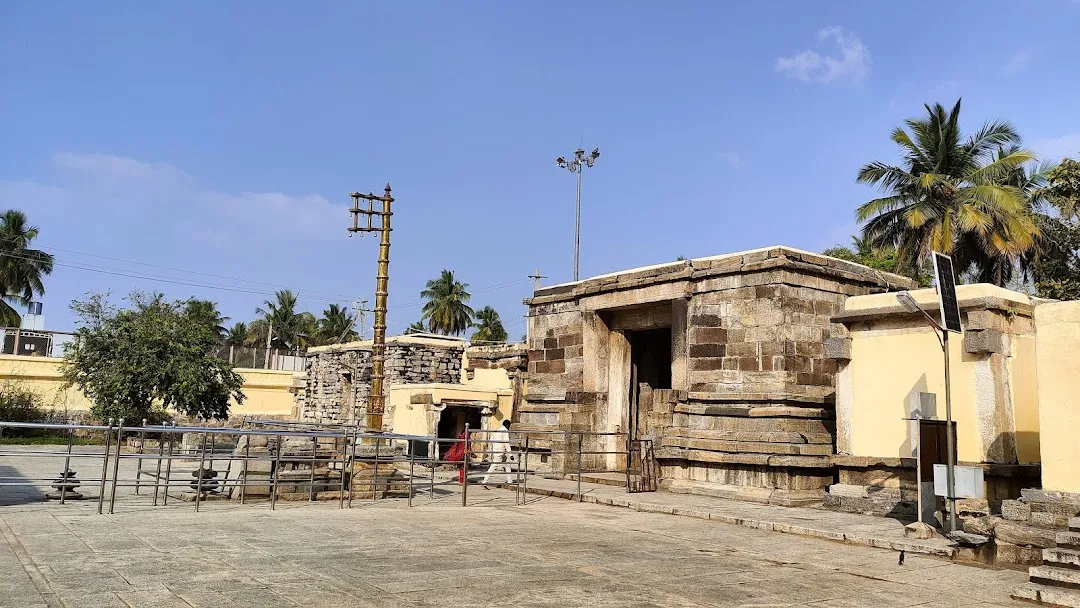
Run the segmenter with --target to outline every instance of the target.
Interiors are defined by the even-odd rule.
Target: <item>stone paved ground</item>
[[[96,516],[96,500],[63,505],[39,502],[37,492],[0,489],[0,606],[227,606],[684,606],[1021,606],[1008,598],[1009,592],[1027,579],[1024,572],[974,567],[909,553],[902,567],[895,552],[693,518],[635,511],[533,496],[527,506],[517,506],[512,491],[469,489],[470,507],[460,507],[460,494],[447,491],[434,500],[421,496],[410,510],[402,500],[354,501],[354,509],[339,510],[336,503],[280,503],[274,512],[265,503],[241,506],[231,502],[208,502],[195,514],[191,504],[173,500],[167,507],[151,507],[147,496],[132,496],[130,488],[119,488],[115,515]],[[10,458],[0,459],[0,475],[46,476],[54,464]]]

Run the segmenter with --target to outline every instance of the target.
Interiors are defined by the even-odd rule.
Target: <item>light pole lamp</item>
[[[576,174],[576,212],[573,281],[579,280],[580,222],[581,200],[581,177],[583,168],[591,168],[600,154],[597,147],[587,156],[584,149],[578,148],[569,160],[561,156],[556,159],[558,165]]]
[[[956,513],[954,457],[955,449],[955,440],[952,422],[951,409],[951,394],[950,361],[948,339],[950,332],[924,310],[916,301],[909,291],[897,292],[897,299],[904,308],[913,313],[920,313],[933,328],[943,351],[944,359],[945,388],[946,432],[946,482],[948,495],[946,499],[949,505],[949,527],[951,533],[957,530]],[[918,473],[919,465],[917,461],[916,466]],[[921,487],[918,492],[921,498]]]

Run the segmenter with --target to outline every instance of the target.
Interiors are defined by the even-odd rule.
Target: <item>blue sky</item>
[[[376,241],[346,236],[348,193],[392,184],[397,201],[391,256],[391,333],[419,318],[418,292],[445,267],[472,285],[474,306],[495,305],[514,338],[524,333],[522,299],[531,293],[527,275],[538,266],[550,284],[571,279],[575,183],[553,160],[579,146],[603,153],[583,183],[581,275],[776,244],[819,250],[849,240],[855,206],[874,194],[853,179],[865,161],[896,159],[888,132],[927,102],[964,100],[962,120],[968,131],[990,118],[1008,118],[1041,156],[1058,157],[1080,151],[1080,72],[1080,1],[1010,2],[807,3],[635,2],[610,0],[584,3],[465,2],[181,3],[0,3],[0,208],[19,207],[42,229],[39,243],[62,263],[47,280],[44,311],[52,329],[71,329],[68,301],[88,291],[161,290],[171,297],[213,298],[233,320],[246,320],[276,286],[292,287],[312,311],[374,292]],[[114,273],[160,276],[172,282],[135,279]]]

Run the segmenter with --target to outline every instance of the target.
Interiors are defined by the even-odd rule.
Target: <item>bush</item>
[[[42,406],[40,397],[33,392],[21,386],[14,384],[0,384],[0,421],[14,422],[47,423],[56,421],[56,416],[53,411]],[[38,436],[46,434],[45,430],[31,429],[16,429],[4,428],[4,436]]]

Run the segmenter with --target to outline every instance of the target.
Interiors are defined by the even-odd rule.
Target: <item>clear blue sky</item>
[[[867,160],[895,160],[888,132],[927,102],[964,100],[963,124],[970,131],[989,118],[1009,118],[1038,153],[1054,157],[1080,150],[1080,1],[1029,2],[609,2],[440,2],[0,3],[0,208],[19,207],[41,228],[40,244],[64,263],[215,283],[238,291],[153,282],[59,266],[46,282],[45,315],[53,329],[71,329],[68,301],[90,290],[160,289],[170,296],[212,298],[233,320],[248,320],[273,284],[299,290],[304,306],[318,313],[330,300],[373,294],[376,253],[375,240],[346,237],[348,192],[393,185],[397,201],[391,257],[391,333],[419,318],[418,291],[445,267],[473,286],[473,306],[495,305],[514,339],[524,332],[522,299],[531,292],[525,276],[538,266],[554,283],[571,279],[575,183],[553,160],[579,146],[603,154],[583,183],[582,275],[781,243],[816,251],[849,240],[855,206],[874,192],[853,182],[858,167]],[[92,254],[229,277],[224,280],[84,255]]]

